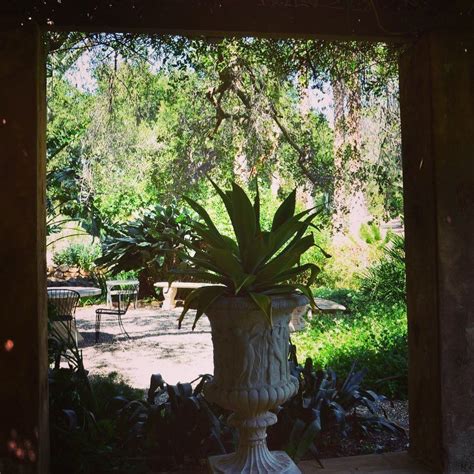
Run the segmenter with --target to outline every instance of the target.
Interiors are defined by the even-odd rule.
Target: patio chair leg
[[[118,316],[118,320],[119,326],[123,334],[124,333],[130,340],[130,337],[126,330],[125,330],[124,326],[122,322],[121,315],[116,315]]]
[[[100,327],[101,317],[100,313],[96,313],[95,333],[95,342],[97,343],[99,342],[100,334]]]

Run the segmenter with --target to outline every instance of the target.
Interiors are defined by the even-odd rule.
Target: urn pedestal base
[[[237,467],[236,461],[237,453],[210,457],[208,460],[209,464],[210,472],[214,474],[224,474],[257,473],[261,474],[270,473],[293,474],[302,474],[299,469],[287,454],[283,451],[268,451],[268,454],[273,458],[271,463],[273,467],[268,466],[262,470],[262,466],[258,467],[254,466],[250,463],[247,467],[241,468]]]
[[[214,456],[209,458],[210,469],[212,473],[233,474],[247,473],[250,474],[282,473],[289,474],[300,474],[301,472],[287,454],[283,451],[269,451],[266,441],[267,436],[266,431],[267,427],[276,423],[277,419],[276,415],[267,411],[256,416],[247,418],[242,418],[235,414],[230,415],[228,423],[239,430],[239,444],[236,452],[226,455]]]

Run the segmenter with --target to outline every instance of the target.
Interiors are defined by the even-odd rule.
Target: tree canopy
[[[50,32],[48,38],[48,195],[51,212],[86,220],[95,214],[95,227],[104,226],[108,222],[129,220],[134,212],[155,202],[168,203],[186,193],[207,197],[209,189],[202,178],[208,174],[218,181],[234,179],[252,188],[256,179],[275,196],[298,185],[307,204],[325,205],[328,216],[339,206],[345,213],[344,202],[338,204],[335,183],[341,190],[341,182],[363,186],[370,210],[384,217],[401,213],[401,182],[396,74],[397,49],[382,44],[309,40],[278,40],[247,38],[191,39],[177,36],[65,33]],[[340,93],[339,115],[332,117],[316,107],[315,90],[326,92],[337,87]],[[77,87],[71,79],[81,74],[81,67],[89,78],[85,87]],[[348,146],[351,125],[360,136]],[[360,119],[368,124],[361,135]]]

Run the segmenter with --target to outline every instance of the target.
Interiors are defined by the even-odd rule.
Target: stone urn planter
[[[289,337],[289,322],[294,312],[301,312],[308,302],[306,297],[298,295],[289,296],[272,298],[273,327],[269,325],[268,321],[250,298],[244,297],[222,297],[215,301],[206,312],[211,324],[214,350],[214,379],[205,387],[205,396],[208,400],[234,412],[229,418],[228,422],[239,430],[239,443],[237,452],[228,455],[216,456],[209,459],[211,470],[216,473],[299,473],[300,471],[284,451],[269,452],[266,441],[266,428],[278,422],[276,415],[270,411],[294,396],[298,389],[298,380],[290,374],[288,361]]]

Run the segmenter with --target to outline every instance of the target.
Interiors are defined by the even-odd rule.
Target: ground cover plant
[[[352,313],[348,314],[343,313],[335,315],[327,314],[316,314],[308,324],[306,331],[294,336],[293,340],[302,356],[312,358],[319,367],[331,367],[339,373],[347,373],[354,361],[368,369],[365,381],[370,386],[393,398],[406,399],[407,395],[408,350],[407,333],[406,307],[402,304],[390,306],[375,303],[359,309]]]
[[[360,276],[357,289],[318,289],[315,295],[336,301],[347,307],[347,312],[334,315],[316,313],[304,333],[295,335],[294,340],[301,354],[312,358],[319,367],[329,367],[346,374],[354,361],[368,368],[367,383],[391,397],[407,399],[408,350],[405,281],[404,238],[395,235],[391,237],[383,248],[381,258]]]

